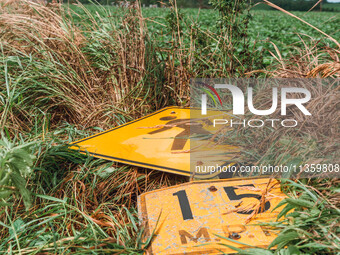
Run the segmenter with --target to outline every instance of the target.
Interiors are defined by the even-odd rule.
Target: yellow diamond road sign
[[[89,137],[75,142],[71,148],[78,150],[83,153],[88,153],[95,157],[157,170],[189,176],[190,174],[190,128],[196,130],[200,134],[208,134],[214,130],[212,123],[205,118],[198,120],[193,124],[194,120],[189,118],[193,110],[188,108],[168,107],[154,113],[104,132]],[[234,152],[239,152],[238,148],[233,146],[223,145],[213,146],[203,139],[200,146],[200,153],[207,157],[211,162],[223,164],[220,158],[220,154],[214,157],[214,151],[219,150]],[[233,156],[227,156],[222,160],[230,160]],[[195,116],[201,116],[197,113],[194,113]],[[201,175],[206,177],[206,173]]]
[[[235,253],[235,251],[222,244],[244,249],[253,246],[265,248],[276,238],[278,232],[273,229],[257,224],[261,222],[275,221],[280,209],[272,211],[285,196],[280,190],[280,185],[275,179],[268,184],[269,179],[230,179],[228,180],[198,181],[175,186],[142,194],[138,198],[138,209],[140,221],[145,227],[145,240],[152,237],[148,250],[148,254],[168,255],[175,254],[208,254]],[[262,197],[263,191],[267,191],[263,201]],[[255,216],[254,211],[258,212]]]

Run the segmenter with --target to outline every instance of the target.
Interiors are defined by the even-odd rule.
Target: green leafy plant
[[[42,4],[23,0],[0,3],[0,127],[7,134],[0,137],[0,254],[143,254],[151,239],[146,244],[142,238],[143,228],[139,226],[136,208],[137,196],[141,193],[178,184],[187,180],[183,177],[97,160],[68,149],[66,144],[139,117],[167,105],[189,105],[189,80],[193,77],[245,76],[247,72],[262,69],[262,63],[269,65],[276,60],[280,66],[271,66],[273,76],[289,77],[293,74],[303,78],[315,67],[314,75],[320,72],[319,65],[330,75],[337,74],[338,50],[333,43],[320,37],[320,33],[303,23],[277,11],[252,11],[246,1],[215,1],[215,9],[176,9],[183,4],[173,2],[173,8],[144,8],[91,5]],[[338,248],[338,218],[337,210],[326,201],[339,208],[335,195],[339,192],[339,182],[325,180],[319,183],[308,183],[308,190],[316,189],[324,195],[317,194],[317,202],[312,200],[321,216],[312,213],[313,208],[296,205],[296,199],[310,200],[299,187],[286,188],[292,196],[283,206],[292,205],[283,222],[273,222],[284,233],[276,241],[282,248],[275,251],[254,248],[246,251],[238,250],[242,254],[333,254]],[[288,146],[282,138],[266,147],[261,136],[246,136],[235,132],[229,136],[230,142],[248,145],[247,155],[239,160],[243,164],[275,160],[292,166],[303,160],[312,146],[318,146],[316,158],[333,157],[337,151],[337,136],[329,143],[320,143],[323,133],[321,129],[313,129],[317,135],[300,137]],[[302,18],[335,38],[340,38],[339,17],[322,12],[308,12]],[[330,122],[337,124],[337,113],[329,112],[335,118]],[[12,139],[19,131],[24,138]],[[197,1],[200,6],[206,5],[207,0]],[[27,206],[32,205],[28,212],[22,204],[23,200]],[[335,91],[326,90],[333,95],[337,99]],[[263,52],[265,63],[258,55]],[[40,141],[37,145],[26,141]],[[156,4],[157,0],[150,0],[150,4]],[[255,40],[262,44],[255,47]],[[309,233],[305,237],[299,233]],[[307,215],[311,220],[303,218]]]
[[[252,6],[248,0],[211,0],[210,2],[215,9],[219,11],[219,17],[216,22],[220,35],[223,40],[221,44],[221,53],[224,54],[223,61],[226,70],[230,73],[241,73],[252,68],[256,61],[256,66],[262,62],[261,55],[251,47],[251,42],[249,36],[248,26],[252,16],[250,12],[251,6]]]
[[[327,199],[321,192],[311,186],[303,184],[301,181],[283,180],[283,188],[290,192],[290,197],[283,200],[277,207],[285,206],[278,216],[278,219],[285,218],[276,225],[282,229],[278,236],[268,248],[277,247],[278,255],[281,250],[285,250],[285,246],[296,252],[289,254],[335,254],[340,248],[340,228],[338,224],[340,217],[339,201],[335,199],[339,193],[333,188],[329,187],[328,195],[331,200]],[[323,182],[319,180],[313,180],[311,184],[315,187],[321,186]],[[335,184],[338,181],[334,180]]]
[[[32,174],[32,168],[34,161],[35,157],[32,153],[31,148],[36,143],[32,142],[26,143],[22,142],[17,145],[15,140],[11,141],[3,134],[2,135],[0,142],[0,206],[9,205],[8,201],[9,201],[12,196],[18,194],[22,196],[24,203],[27,208],[31,206],[31,196],[29,191],[26,187],[26,178]]]
[[[277,221],[265,224],[280,230],[280,234],[273,241],[267,249],[254,248],[243,250],[230,245],[224,245],[237,251],[238,254],[251,255],[263,254],[268,255],[285,255],[320,254],[337,254],[340,249],[340,228],[338,223],[340,218],[339,201],[338,197],[339,191],[338,187],[339,183],[338,179],[321,181],[317,179],[310,181],[309,185],[306,184],[307,180],[298,181],[294,181],[287,179],[283,179],[281,183],[282,189],[287,193],[288,197],[280,202],[276,208],[281,208],[281,212],[277,215]],[[231,239],[223,238],[233,242],[238,242]]]

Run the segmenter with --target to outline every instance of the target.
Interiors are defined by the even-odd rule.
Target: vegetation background
[[[68,149],[68,143],[139,117],[168,105],[188,106],[189,102],[189,79],[197,77],[299,77],[340,78],[340,30],[339,5],[328,3],[321,13],[318,5],[310,12],[294,12],[280,11],[267,1],[255,6],[247,1],[211,0],[208,9],[180,9],[184,2],[165,2],[166,8],[141,8],[139,4],[130,4],[123,7],[112,6],[109,2],[99,2],[106,5],[91,4],[2,0],[0,8],[0,254],[95,254],[99,253],[118,254],[142,254],[149,244],[142,242],[143,229],[139,227],[136,212],[136,198],[141,193],[187,181],[184,177],[98,160]],[[275,251],[254,249],[238,252],[245,254],[338,254],[340,244],[339,180],[335,178],[319,178],[317,179],[282,180],[281,187],[290,197],[282,202],[283,221],[272,223],[282,231],[272,245],[278,245]],[[330,87],[313,93],[317,95],[309,104],[319,111],[320,118],[306,124],[292,136],[287,136],[283,130],[267,130],[272,134],[269,141],[267,134],[251,133],[243,134],[241,130],[235,130],[228,141],[248,149],[235,160],[243,164],[263,164],[338,163],[333,160],[339,158],[339,87]],[[320,127],[320,121],[327,124]],[[309,6],[316,1],[308,1]],[[205,5],[206,1],[197,1]]]

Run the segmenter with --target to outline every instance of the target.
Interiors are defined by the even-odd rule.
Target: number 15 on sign
[[[284,197],[278,186],[270,191],[270,201],[266,201],[263,208],[259,211],[255,220],[250,224],[246,224],[247,218],[253,213],[252,209],[239,211],[235,210],[236,207],[249,208],[261,202],[261,191],[267,187],[268,179],[246,179],[244,180],[224,180],[193,182],[147,193],[140,196],[138,202],[140,220],[145,222],[147,227],[146,232],[147,238],[155,229],[155,233],[149,249],[150,254],[191,254],[212,254],[217,253],[221,250],[226,253],[233,253],[234,251],[218,244],[222,242],[238,247],[243,248],[240,244],[221,239],[218,235],[237,240],[239,242],[254,246],[265,247],[276,237],[275,233],[263,227],[252,225],[252,223],[274,221],[278,213],[272,210]]]

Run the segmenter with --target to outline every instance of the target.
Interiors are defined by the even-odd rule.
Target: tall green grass
[[[280,202],[276,208],[283,208],[277,217],[277,222],[270,223],[265,225],[280,230],[280,234],[274,240],[267,249],[252,248],[244,250],[236,248],[231,245],[226,245],[243,255],[258,255],[262,254],[269,255],[277,254],[281,255],[324,254],[337,254],[340,249],[340,237],[339,239],[340,228],[338,224],[340,218],[339,199],[339,179],[330,180],[294,181],[287,179],[282,179],[281,186],[283,190],[289,197]],[[232,242],[232,239],[226,239]]]
[[[88,7],[78,6],[75,12],[65,6],[50,3],[46,6],[29,1],[0,2],[0,127],[2,132],[0,142],[0,254],[88,254],[142,254],[148,243],[142,243],[142,230],[138,224],[136,209],[136,198],[140,193],[184,182],[183,177],[97,160],[68,149],[67,143],[113,126],[119,125],[167,105],[189,105],[189,80],[193,77],[210,77],[245,76],[256,69],[263,68],[263,64],[253,57],[241,58],[238,49],[229,45],[229,38],[213,22],[196,20],[175,8],[166,13],[160,25],[164,30],[153,31],[149,24],[157,24],[145,18],[141,9],[117,9],[97,7],[95,12]],[[338,247],[338,227],[330,221],[337,221],[339,201],[335,196],[338,192],[339,182],[332,180],[309,183],[315,187],[285,183],[285,187],[293,198],[284,202],[296,211],[286,217],[284,222],[275,224],[282,229],[283,235],[295,231],[294,238],[275,241],[282,246],[282,254],[286,254],[285,245],[293,246],[292,251],[313,254],[332,254]],[[301,51],[302,61],[280,60],[274,70],[266,70],[267,75],[285,76],[289,70],[294,70],[294,74],[302,76],[311,71],[313,75],[324,72],[316,68],[326,63],[331,70],[335,70],[337,49],[317,50],[306,47],[307,55]],[[314,204],[320,215],[312,207],[299,206],[296,201],[300,198],[309,201],[308,205]],[[315,221],[301,222],[306,213]],[[271,157],[278,152],[273,146]],[[313,197],[300,197],[303,192]],[[250,53],[260,54],[264,49]],[[314,230],[319,236],[313,236]],[[235,56],[230,55],[235,49]]]

